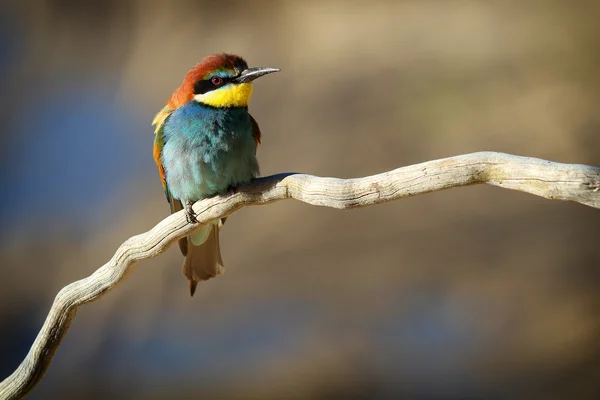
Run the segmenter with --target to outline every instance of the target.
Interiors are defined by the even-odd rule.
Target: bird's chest
[[[174,198],[196,200],[227,190],[231,186],[248,181],[258,173],[258,165],[255,157],[256,145],[253,136],[251,119],[246,109],[228,109],[224,110],[208,109],[193,104],[175,111],[165,124],[165,143],[162,153],[168,187]]]

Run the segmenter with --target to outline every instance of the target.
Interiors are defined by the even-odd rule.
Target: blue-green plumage
[[[258,175],[258,163],[256,159],[256,143],[253,133],[253,125],[247,108],[241,107],[219,108],[208,106],[191,100],[186,105],[175,110],[164,124],[164,146],[162,150],[162,160],[166,175],[167,186],[173,198],[184,201],[196,201],[224,191],[231,187],[248,181]]]

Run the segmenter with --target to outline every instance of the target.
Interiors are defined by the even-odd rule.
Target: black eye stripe
[[[199,94],[203,94],[211,91],[223,86],[227,84],[231,81],[231,78],[222,78],[222,83],[218,85],[213,84],[211,79],[197,81],[194,85],[194,93],[195,95]]]

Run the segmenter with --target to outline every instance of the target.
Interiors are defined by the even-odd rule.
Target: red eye
[[[217,86],[222,84],[223,83],[223,79],[220,77],[216,76],[212,78],[211,77],[211,81],[213,85]]]

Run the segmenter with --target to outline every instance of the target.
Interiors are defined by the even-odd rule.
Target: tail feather
[[[210,231],[206,240],[202,245],[194,245],[190,236],[186,238],[187,244],[187,252],[183,267],[183,273],[190,282],[190,296],[194,295],[198,282],[212,278],[224,272],[224,268],[220,250],[219,239],[219,225],[211,225],[207,227]]]

